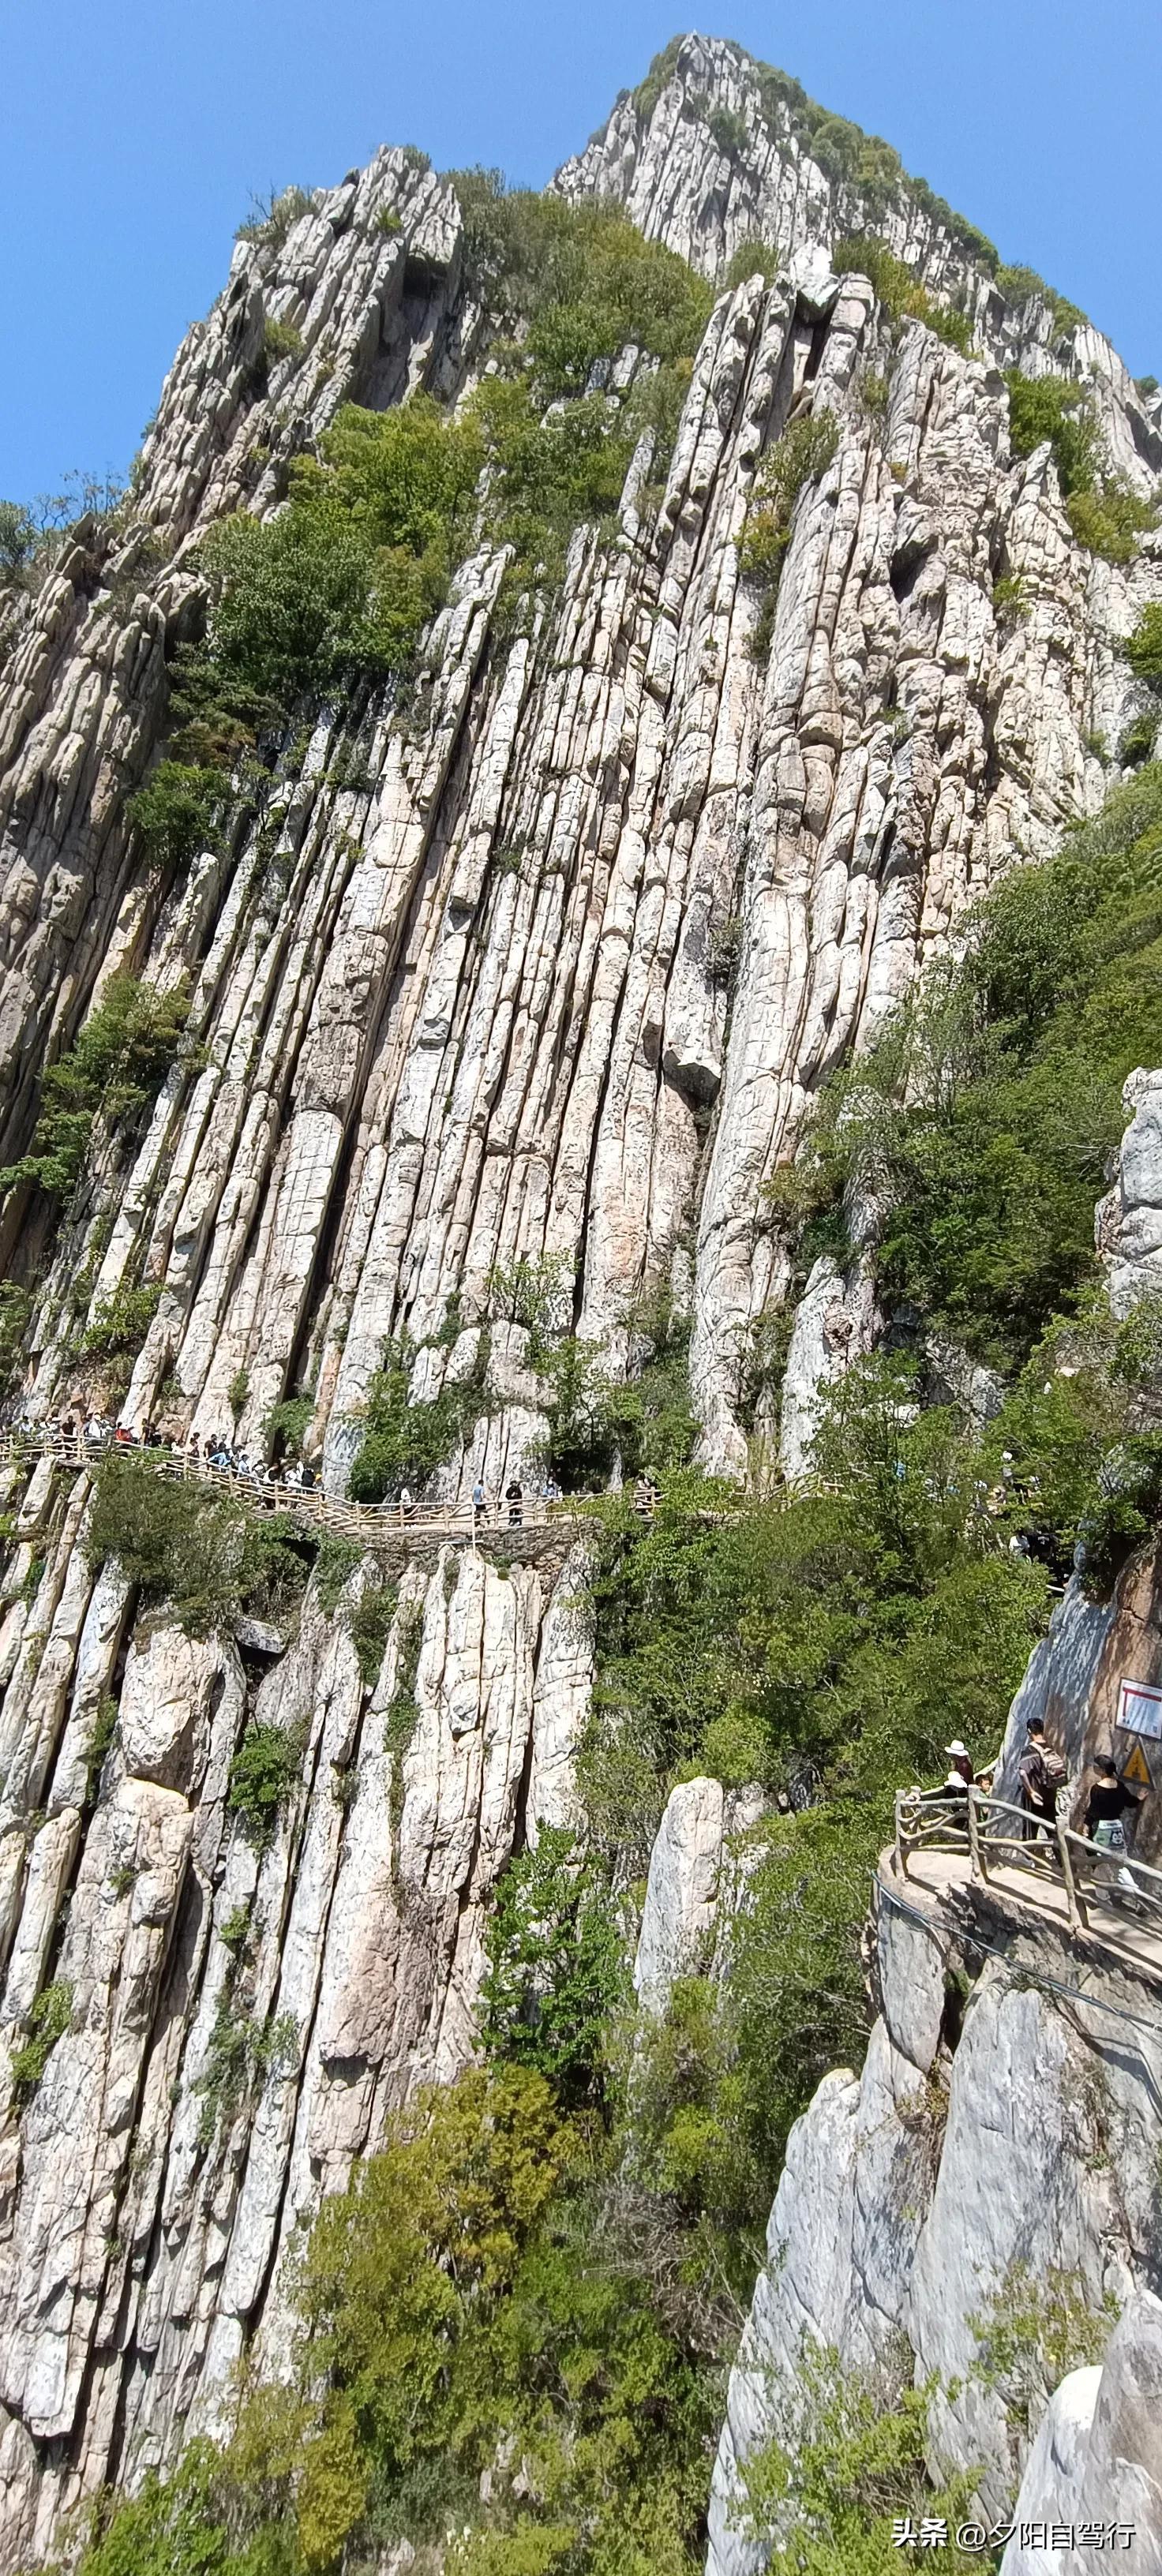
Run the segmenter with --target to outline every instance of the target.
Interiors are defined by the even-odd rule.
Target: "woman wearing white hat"
[[[949,1789],[967,1789],[973,1785],[975,1776],[972,1758],[967,1747],[961,1739],[955,1738],[944,1748],[950,1759],[951,1767],[945,1786]]]

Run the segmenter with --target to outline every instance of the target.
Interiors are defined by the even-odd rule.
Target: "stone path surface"
[[[1056,1934],[1068,1937],[1071,1929],[1065,1887],[1044,1876],[1035,1879],[1019,1865],[990,1863],[987,1881],[973,1876],[969,1853],[928,1850],[910,1853],[906,1875],[900,1868],[895,1851],[889,1847],[881,1856],[878,1873],[880,1884],[890,1897],[914,1903],[920,1911],[943,1912],[952,1896],[971,1889],[981,1889],[1009,1915],[1025,1919],[1030,1928],[1050,1924]],[[1116,1890],[1105,1896],[1091,1885],[1085,1892],[1090,1921],[1085,1932],[1075,1936],[1083,1942],[1097,1943],[1116,1964],[1162,1979],[1162,1930],[1118,1902]]]

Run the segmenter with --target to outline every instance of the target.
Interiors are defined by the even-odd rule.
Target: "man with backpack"
[[[1051,1835],[1055,1832],[1058,1793],[1066,1784],[1068,1776],[1066,1762],[1046,1744],[1043,1721],[1033,1717],[1028,1723],[1026,1744],[1019,1768],[1021,1803],[1027,1814],[1022,1836],[1028,1841],[1036,1840],[1044,1827]]]

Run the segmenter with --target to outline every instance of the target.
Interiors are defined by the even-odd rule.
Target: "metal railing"
[[[477,1509],[471,1502],[401,1503],[399,1499],[368,1507],[327,1496],[319,1486],[302,1487],[268,1476],[267,1470],[214,1467],[207,1458],[183,1450],[86,1439],[84,1434],[28,1433],[10,1429],[0,1431],[0,1462],[30,1466],[45,1455],[69,1468],[95,1470],[111,1452],[143,1461],[163,1480],[204,1483],[254,1510],[294,1514],[325,1530],[372,1547],[389,1537],[424,1534],[459,1541],[474,1541],[478,1537],[519,1539],[523,1531],[567,1527],[582,1521],[594,1497],[584,1495],[552,1499],[525,1493],[518,1507],[502,1497]]]
[[[1095,1910],[1099,1916],[1134,1916],[1162,1930],[1162,1872],[1125,1852],[1106,1847],[1075,1831],[1059,1816],[1052,1823],[973,1785],[962,1797],[912,1788],[897,1793],[895,1804],[895,1854],[900,1874],[907,1878],[912,1854],[935,1850],[967,1855],[970,1877],[987,1886],[998,1869],[1016,1870],[1063,1893],[1070,1927],[1088,1929]]]

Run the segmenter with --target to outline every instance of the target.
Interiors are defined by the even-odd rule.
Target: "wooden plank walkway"
[[[104,1457],[114,1453],[142,1461],[163,1480],[202,1483],[253,1510],[291,1514],[319,1530],[352,1540],[369,1549],[412,1537],[472,1545],[478,1540],[519,1542],[524,1534],[559,1532],[567,1542],[590,1520],[597,1496],[581,1495],[551,1501],[525,1494],[518,1513],[503,1499],[478,1511],[470,1502],[360,1505],[327,1496],[319,1486],[304,1488],[267,1479],[265,1471],[243,1473],[212,1467],[206,1459],[170,1449],[62,1438],[8,1431],[0,1433],[0,1462],[31,1469],[46,1455],[66,1469],[95,1471]]]

